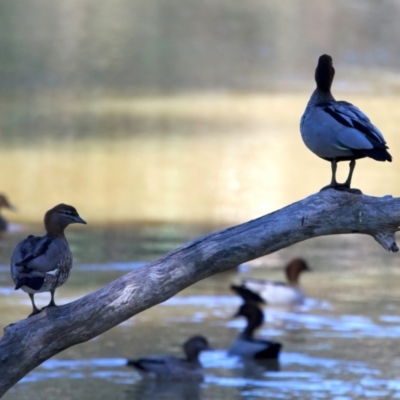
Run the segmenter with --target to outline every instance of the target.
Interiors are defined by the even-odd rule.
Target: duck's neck
[[[65,233],[64,232],[64,228],[57,225],[58,224],[53,224],[49,223],[45,225],[46,231],[48,236],[56,237],[66,241]]]
[[[312,94],[309,101],[307,105],[307,107],[314,106],[315,104],[328,102],[335,101],[336,101],[332,94],[330,90],[329,91],[323,90],[317,87]]]
[[[295,270],[288,268],[286,270],[286,275],[288,284],[292,286],[298,286],[299,284],[299,276],[300,274],[298,270]]]
[[[253,338],[254,332],[262,325],[263,321],[258,319],[249,319],[247,323],[247,325],[242,334],[245,338],[249,338],[249,339]]]
[[[199,352],[187,352],[186,356],[186,360],[194,364],[200,364],[199,357]]]

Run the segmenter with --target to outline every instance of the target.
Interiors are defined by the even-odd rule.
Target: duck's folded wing
[[[47,249],[53,238],[46,236],[42,237],[38,237],[30,235],[23,241],[18,245],[14,252],[15,258],[16,258],[14,264],[19,267],[27,266],[32,260],[46,252]]]
[[[331,130],[335,132],[335,139],[337,147],[346,150],[370,150],[377,147],[378,148],[387,149],[386,143],[379,129],[372,124],[367,116],[359,109],[350,103],[344,102],[332,102],[328,103],[323,103],[319,105],[315,114],[320,124],[327,130]]]
[[[342,113],[338,112],[338,108],[337,103],[324,103],[313,109],[313,122],[314,130],[318,132],[322,132],[329,137],[332,145],[341,150],[366,150],[374,148],[372,144],[367,138],[366,135],[354,127],[349,116]]]
[[[49,236],[39,237],[30,236],[18,245],[14,252],[12,260],[12,264],[16,266],[19,271],[48,273],[57,269],[60,262],[63,258],[68,250],[68,244],[63,240]]]

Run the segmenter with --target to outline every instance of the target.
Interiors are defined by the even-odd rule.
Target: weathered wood
[[[97,291],[69,304],[55,308],[47,309],[35,316],[20,321],[5,328],[5,333],[0,342],[0,396],[29,372],[44,361],[65,349],[93,338],[142,311],[164,301],[195,282],[239,264],[271,253],[303,240],[326,235],[349,233],[360,233],[370,235],[388,251],[398,252],[394,233],[399,230],[400,220],[400,199],[387,196],[380,198],[328,189],[318,193],[275,212],[249,222],[203,236],[184,245],[139,269],[130,272]]]

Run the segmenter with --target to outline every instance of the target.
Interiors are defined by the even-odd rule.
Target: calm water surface
[[[67,284],[56,292],[59,305],[75,300],[193,238],[226,225],[240,223],[275,210],[312,194],[330,181],[330,165],[306,150],[299,133],[299,120],[314,87],[313,72],[319,54],[332,54],[336,71],[333,92],[336,98],[350,101],[362,109],[384,134],[394,160],[392,164],[365,160],[358,161],[352,184],[371,196],[400,195],[400,113],[399,0],[254,1],[120,0],[90,0],[59,2],[14,0],[1,5],[0,20],[0,148],[1,192],[7,193],[19,212],[6,215],[15,224],[0,246],[0,328],[30,314],[29,296],[13,290],[7,268],[13,246],[29,233],[42,233],[39,223],[45,211],[59,202],[73,204],[90,225],[67,232],[75,259],[75,268]],[[90,342],[68,349],[30,373],[4,397],[8,399],[218,399],[400,399],[400,302],[398,256],[385,253],[372,239],[360,235],[317,239],[293,246],[241,269],[210,278],[191,287],[165,303],[140,314]],[[249,364],[228,356],[226,351],[245,323],[231,318],[240,301],[229,292],[229,283],[244,276],[282,279],[282,266],[295,255],[305,257],[316,270],[302,279],[309,300],[303,307],[293,310],[266,309],[267,321],[258,335],[282,341],[284,347],[279,366]],[[161,385],[141,379],[137,373],[124,367],[125,358],[154,354],[180,354],[180,347],[189,335],[204,333],[216,350],[202,355],[207,377],[201,385]],[[345,181],[348,165],[340,162],[339,179]],[[45,306],[49,297],[40,295],[37,301]]]
[[[400,276],[397,256],[386,253],[371,238],[351,235],[316,239],[296,245],[256,262],[202,281],[164,303],[142,313],[95,339],[67,350],[47,361],[29,374],[6,395],[4,399],[74,399],[91,398],[136,399],[255,399],[260,398],[283,399],[385,399],[400,398],[400,352],[398,344],[400,336]],[[57,292],[58,304],[70,302],[99,287],[130,270],[143,267],[143,263],[214,227],[152,224],[148,225],[71,228],[68,236],[75,254],[76,264],[69,282]],[[304,276],[302,284],[309,297],[305,305],[296,309],[266,309],[266,322],[258,335],[281,341],[285,345],[278,365],[246,363],[237,358],[228,356],[226,350],[244,325],[244,321],[231,319],[240,302],[228,289],[228,284],[245,276],[282,279],[281,268],[288,259],[299,255],[305,257],[313,268],[313,272]],[[200,357],[206,371],[206,380],[200,384],[160,384],[143,378],[136,372],[125,367],[125,358],[156,354],[180,354],[180,346],[188,336],[199,333],[208,337],[215,351],[205,353]],[[0,314],[2,327],[24,317],[31,311],[27,294],[14,291],[10,281],[7,263],[13,244],[27,233],[25,229],[38,232],[41,227],[21,225],[2,242],[0,258]],[[47,294],[37,296],[39,303],[45,305],[48,300]]]

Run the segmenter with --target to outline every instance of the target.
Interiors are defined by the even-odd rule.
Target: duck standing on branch
[[[305,295],[299,284],[300,275],[304,272],[311,271],[311,269],[305,261],[299,257],[290,261],[285,268],[287,283],[248,278],[242,279],[242,285],[238,287],[244,289],[260,297],[270,306],[288,306],[299,305],[303,303],[305,299]],[[232,289],[238,292],[237,287],[232,287]],[[246,297],[250,297],[248,293]]]
[[[47,307],[56,306],[54,299],[55,289],[63,284],[67,281],[73,264],[72,254],[65,236],[64,231],[67,226],[74,223],[87,224],[78,214],[74,207],[64,204],[60,204],[46,212],[44,219],[46,234],[42,237],[30,235],[16,246],[11,259],[11,272],[12,278],[15,284],[15,290],[20,288],[24,291],[28,293],[32,303],[33,311],[29,316],[35,315],[41,311],[36,306],[34,300],[34,294],[49,291],[51,294],[51,300]]]
[[[206,338],[202,336],[193,336],[184,343],[183,347],[186,357],[184,360],[173,356],[141,358],[134,360],[128,360],[126,365],[133,367],[150,376],[163,380],[186,381],[201,381],[204,377],[204,371],[199,359],[199,354],[203,351],[212,350]]]
[[[331,162],[332,172],[331,183],[322,189],[333,188],[339,190],[345,190],[350,189],[351,181],[357,159],[368,157],[378,161],[392,161],[392,156],[388,153],[386,143],[380,131],[372,124],[367,116],[355,106],[345,101],[336,101],[330,92],[335,73],[332,63],[332,57],[328,55],[321,55],[315,73],[315,79],[317,86],[308,103],[300,123],[300,129],[303,141],[312,152],[323,159]],[[336,180],[337,161],[350,161],[350,169],[348,177],[344,184],[339,184]]]

